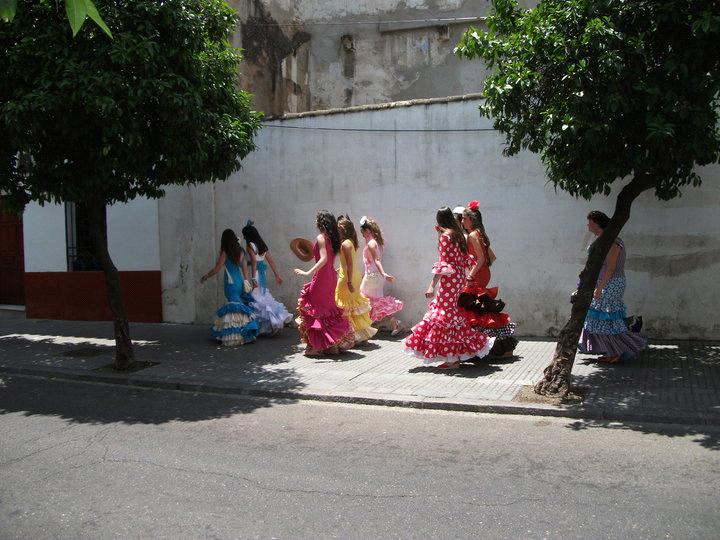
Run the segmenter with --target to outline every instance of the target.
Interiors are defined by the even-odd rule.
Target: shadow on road
[[[145,389],[37,378],[2,376],[0,380],[0,414],[21,413],[27,416],[54,416],[76,423],[103,424],[121,423],[128,424],[164,424],[170,422],[193,422],[227,417],[237,414],[250,413],[260,408],[292,403],[296,400],[263,398],[245,398],[231,396]]]

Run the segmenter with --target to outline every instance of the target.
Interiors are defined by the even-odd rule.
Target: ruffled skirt
[[[421,321],[412,328],[412,332],[404,341],[406,353],[422,360],[425,365],[435,365],[466,360],[475,357],[483,357],[487,355],[494,344],[496,338],[487,336],[479,330],[468,326],[463,316],[456,312],[437,309],[431,303],[431,308]]]
[[[307,301],[307,293],[312,283],[308,283],[302,289],[298,302],[298,315],[297,320],[301,341],[316,351],[323,351],[335,347],[340,351],[347,350],[355,344],[355,337],[351,326],[341,309],[334,305],[330,307],[314,306]]]
[[[283,304],[274,299],[274,298],[266,288],[263,292],[260,286],[251,292],[252,301],[251,305],[256,321],[258,322],[260,335],[271,335],[276,333],[292,320],[292,316]]]
[[[383,319],[383,318],[392,316],[403,309],[403,302],[396,298],[389,295],[384,295],[384,290],[385,278],[379,273],[369,273],[364,275],[360,287],[361,293],[369,300],[371,308],[369,314],[370,318],[374,323]]]
[[[498,287],[488,289],[473,283],[469,283],[460,294],[458,300],[459,311],[465,318],[469,325],[480,330],[487,335],[497,338],[490,354],[498,356],[513,351],[519,342],[513,336],[516,325],[510,318],[509,314],[503,312],[505,305],[503,301],[497,298]]]
[[[623,300],[626,279],[622,276],[617,276],[610,279],[603,290],[601,297],[597,299],[593,298],[585,320],[583,329],[578,344],[578,351],[589,354],[600,354],[610,356],[633,356],[647,346],[647,341],[639,334],[630,331],[625,322],[626,312]]]
[[[365,341],[371,338],[377,333],[377,329],[371,326],[372,322],[370,315],[371,309],[370,302],[364,297],[360,293],[357,289],[352,293],[347,289],[347,285],[345,281],[339,280],[335,298],[337,306],[341,309],[351,325],[355,335],[356,342],[360,342]]]
[[[253,317],[253,311],[249,306],[242,302],[228,302],[217,310],[214,324],[210,334],[224,346],[231,346],[240,345],[254,341],[259,333],[259,326],[257,322]]]

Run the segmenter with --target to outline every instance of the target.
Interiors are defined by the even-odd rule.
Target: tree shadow
[[[578,366],[586,367],[572,374],[572,388],[585,396],[585,402],[605,411],[607,417],[625,417],[633,420],[625,422],[611,422],[592,420],[583,420],[573,423],[568,427],[577,430],[593,427],[606,427],[658,434],[670,437],[691,435],[700,437],[695,442],[714,450],[720,450],[720,342],[683,341],[663,342],[655,341],[634,359],[624,360],[616,364],[597,363],[591,358],[578,357]],[[681,422],[685,425],[669,425],[643,421],[643,415],[658,422]],[[588,371],[587,366],[592,364],[595,368]]]
[[[194,422],[229,417],[234,415],[251,413],[258,409],[278,405],[294,403],[295,399],[283,398],[236,396],[220,394],[197,393],[94,384],[64,380],[0,375],[0,414],[19,413],[27,417],[40,416],[55,416],[71,423],[88,424],[149,424],[158,425],[170,422]]]
[[[671,438],[691,436],[695,437],[693,441],[703,447],[712,450],[720,451],[720,427],[703,425],[676,425],[645,422],[625,422],[584,419],[570,423],[567,427],[575,431],[597,428],[627,430],[648,434],[665,436]]]
[[[8,335],[0,322],[0,351],[3,365],[10,369],[30,367],[46,375],[56,373],[61,378],[101,379],[111,384],[132,385],[132,389],[96,391],[109,386],[102,385],[52,381],[0,375],[4,382],[0,387],[0,413],[20,412],[26,415],[55,415],[74,422],[107,423],[115,422],[160,424],[172,421],[196,421],[223,417],[296,401],[291,395],[305,386],[292,368],[283,365],[292,356],[301,354],[297,333],[287,328],[281,334],[239,347],[225,348],[208,341],[209,328],[190,325],[133,324],[131,328],[137,360],[156,364],[145,369],[130,373],[110,373],[104,368],[113,361],[114,349],[101,340],[112,341],[113,331],[111,322],[27,321],[12,323],[13,333]],[[188,392],[172,392],[142,389],[136,386],[184,389]],[[252,399],[193,393],[199,387],[208,392],[248,397]],[[71,392],[56,391],[54,386],[73,387]],[[44,388],[47,392],[38,393],[32,388]],[[122,395],[129,395],[134,398],[126,402]],[[142,400],[144,407],[132,406]]]

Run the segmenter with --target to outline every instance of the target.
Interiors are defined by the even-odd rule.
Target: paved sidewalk
[[[151,387],[264,396],[279,399],[314,399],[442,409],[550,415],[599,420],[640,421],[720,425],[720,342],[666,342],[654,344],[634,361],[613,365],[598,364],[579,354],[573,370],[573,387],[585,398],[580,404],[556,404],[528,401],[536,398],[527,388],[539,378],[555,347],[553,339],[522,338],[513,358],[486,358],[452,372],[423,367],[402,352],[401,336],[393,338],[386,334],[368,344],[337,357],[305,358],[295,329],[287,328],[276,337],[260,339],[256,344],[224,350],[209,339],[208,327],[192,325],[160,324],[133,324],[131,330],[138,360],[157,364],[126,375],[105,368],[113,359],[112,323],[10,319],[0,319],[0,373],[48,376]]]

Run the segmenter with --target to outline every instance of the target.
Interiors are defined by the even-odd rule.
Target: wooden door
[[[0,304],[7,304],[24,305],[24,252],[22,222],[22,217],[14,214],[0,211]]]

